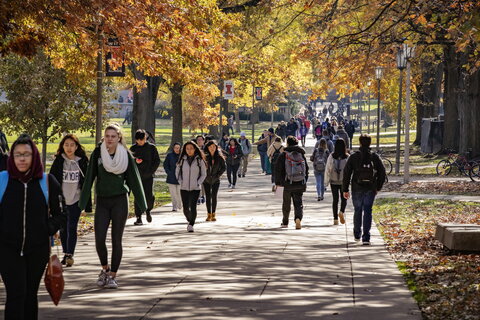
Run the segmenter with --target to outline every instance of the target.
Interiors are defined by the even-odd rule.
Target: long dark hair
[[[64,136],[60,142],[56,154],[56,156],[60,156],[64,153],[64,149],[63,146],[66,140],[70,139],[74,141],[77,147],[77,148],[74,154],[82,159],[87,157],[86,154],[84,147],[81,144],[77,136],[73,134],[69,133]]]
[[[188,156],[186,152],[186,147],[187,145],[191,145],[193,146],[195,150],[194,153],[194,157],[197,156],[201,157],[199,158],[205,161],[205,156],[203,152],[200,148],[195,142],[191,141],[188,141],[183,145],[181,153],[179,157],[178,163],[180,163],[183,159],[183,158],[186,154],[188,158]]]
[[[228,147],[230,147],[230,142],[233,140],[235,142],[235,146],[237,147],[240,146],[240,145],[237,139],[233,137],[231,137],[228,142]]]
[[[218,161],[222,159],[225,160],[225,158],[221,152],[220,152],[218,144],[213,140],[209,140],[205,145],[205,147],[204,149],[206,154],[206,158],[208,163],[211,162],[212,159],[216,161],[218,160]],[[211,145],[215,145],[216,149],[213,156],[210,153],[209,148]]]
[[[346,149],[346,144],[342,137],[340,138],[335,141],[334,150],[334,151],[332,155],[334,159],[344,159],[348,157],[348,155]]]

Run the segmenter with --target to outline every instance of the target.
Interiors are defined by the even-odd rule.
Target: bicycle
[[[470,174],[470,172],[477,163],[476,161],[468,159],[471,152],[470,148],[465,155],[458,154],[453,150],[449,149],[446,151],[449,151],[448,158],[443,160],[439,161],[436,167],[436,171],[437,175],[447,176],[451,173],[452,167],[456,167],[460,173],[466,176],[470,176],[473,182],[474,181]],[[478,175],[478,170],[476,174]],[[472,174],[475,176],[475,173]]]
[[[392,174],[391,173],[393,168],[392,162],[386,157],[384,152],[383,150],[379,150],[377,153],[377,154],[380,158],[385,168],[386,175]]]
[[[472,181],[476,182],[480,182],[480,163],[477,162],[470,168],[469,173],[469,177]]]

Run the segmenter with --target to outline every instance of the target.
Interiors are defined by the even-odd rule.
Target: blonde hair
[[[104,131],[105,132],[108,130],[113,130],[118,134],[120,141],[119,141],[125,148],[125,149],[129,150],[127,146],[121,126],[117,123],[113,122],[113,123],[108,124]]]

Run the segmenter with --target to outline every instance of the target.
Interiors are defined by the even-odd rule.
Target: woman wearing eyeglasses
[[[65,205],[61,187],[53,175],[44,175],[40,155],[36,146],[29,136],[23,134],[13,143],[7,165],[7,171],[0,172],[0,271],[6,290],[5,319],[38,319],[38,306],[37,295],[40,282],[49,258],[49,236],[53,235],[67,222],[63,210]]]

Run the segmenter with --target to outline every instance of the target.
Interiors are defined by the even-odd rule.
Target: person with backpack
[[[299,133],[300,135],[302,146],[303,147],[305,147],[306,139],[306,137],[308,133],[308,129],[304,121],[302,121],[300,125]]]
[[[314,131],[315,138],[317,139],[318,142],[322,137],[323,128],[321,123],[319,123],[315,126]]]
[[[354,236],[356,242],[362,240],[363,245],[370,245],[370,233],[372,218],[372,208],[376,194],[382,189],[386,177],[385,168],[380,158],[376,153],[372,153],[370,149],[371,139],[370,135],[362,134],[359,139],[360,145],[359,151],[350,156],[346,164],[343,179],[343,192],[346,199],[350,198],[349,186],[351,182],[352,190],[352,200],[354,207]]]
[[[325,139],[327,144],[327,148],[330,154],[331,153],[334,151],[334,145],[331,139],[330,135],[329,135],[327,130],[323,130],[322,136],[321,138]],[[320,141],[317,141],[315,145],[315,149],[317,149],[319,146]]]
[[[241,159],[239,172],[238,173],[238,177],[245,177],[247,170],[249,159],[249,154],[251,153],[252,147],[248,139],[245,132],[241,132],[239,142],[243,155]]]
[[[355,134],[355,128],[351,119],[346,125],[345,123],[345,130],[347,133],[349,137],[349,143],[350,141],[349,147],[350,151],[352,148],[354,132]]]
[[[176,177],[175,170],[176,172],[176,165],[178,161],[180,155],[181,147],[181,143],[175,142],[172,147],[172,151],[168,153],[166,157],[163,165],[164,169],[167,174],[166,182],[168,186],[171,197],[172,203],[172,211],[175,212],[182,209],[182,202],[180,189],[180,185]]]
[[[266,173],[266,163],[268,147],[266,143],[262,143],[257,145],[257,150],[260,156],[260,164],[261,162],[262,173]],[[258,139],[258,141],[261,141],[262,140],[268,135],[268,131],[266,129]],[[226,150],[226,148],[223,148],[221,149]]]
[[[298,126],[297,123],[294,118],[291,118],[289,121],[289,122],[286,127],[286,135],[289,136],[296,136],[296,131],[298,130]]]
[[[336,135],[340,138],[342,138],[345,142],[347,149],[350,149],[350,139],[348,133],[347,133],[342,125],[339,125],[337,131],[336,130]]]
[[[156,170],[157,170],[160,164],[160,159],[158,151],[155,145],[151,143],[147,140],[147,134],[145,130],[140,129],[135,132],[135,138],[136,142],[130,149],[135,159],[140,175],[144,192],[147,202],[146,219],[149,224],[152,220],[151,211],[154,207],[155,197],[153,191],[154,178]],[[143,225],[142,218],[142,212],[137,204],[135,207],[135,214],[137,219],[134,223],[134,225]]]
[[[276,186],[283,186],[283,199],[282,208],[283,218],[281,228],[287,228],[288,225],[292,199],[293,200],[294,210],[294,218],[296,229],[301,229],[301,221],[303,217],[303,194],[306,190],[309,168],[305,156],[305,150],[298,146],[298,141],[294,136],[289,136],[287,139],[287,146],[282,154],[278,158],[275,165],[275,180]]]
[[[275,187],[275,163],[277,162],[278,158],[283,151],[284,151],[284,147],[282,145],[282,140],[280,137],[276,137],[273,144],[271,145],[267,151],[267,155],[270,161],[272,169],[272,174],[271,178],[272,184],[272,192],[274,192],[276,188]]]
[[[66,207],[61,187],[53,175],[44,173],[39,151],[30,137],[23,133],[13,144],[11,148],[11,155],[8,160],[7,171],[0,172],[0,273],[6,290],[6,300],[4,312],[4,319],[38,319],[38,291],[41,279],[44,274],[50,254],[50,237],[66,225]]]
[[[228,188],[235,189],[236,184],[237,180],[237,174],[240,164],[241,159],[243,155],[241,147],[238,141],[234,138],[230,138],[229,145],[226,150],[223,150],[224,155],[226,158],[227,172],[227,176],[229,184]]]
[[[283,139],[281,140],[285,140],[286,136],[286,125],[284,121],[282,120],[278,125],[276,129],[275,130],[275,134],[280,137]]]
[[[327,147],[326,139],[320,139],[318,147],[314,149],[314,151],[310,159],[312,161],[313,165],[316,182],[317,197],[317,201],[321,201],[324,200],[324,191],[325,193],[324,180],[327,160],[330,153]]]
[[[64,256],[61,262],[63,266],[71,267],[74,263],[74,256],[77,240],[77,229],[81,211],[79,207],[79,201],[82,187],[85,180],[88,164],[88,160],[85,151],[78,138],[73,134],[67,134],[61,140],[51,168],[50,172],[57,180],[61,186],[67,207],[67,225],[65,229],[60,230],[60,235]],[[92,202],[89,198],[85,211],[92,212]]]
[[[222,150],[226,150],[226,149],[228,146],[229,139],[229,135],[227,133],[223,133],[218,145]]]
[[[325,172],[325,186],[330,185],[333,198],[332,205],[334,225],[338,225],[339,217],[341,223],[345,224],[345,212],[347,201],[342,191],[342,186],[345,166],[349,155],[348,155],[344,139],[339,138],[335,143],[335,151],[328,156]],[[340,202],[340,212],[338,209],[339,200]]]
[[[96,179],[96,203],[94,223],[95,237],[95,245],[102,269],[97,280],[97,286],[111,289],[117,289],[118,285],[116,277],[123,256],[122,238],[128,216],[129,204],[129,193],[133,192],[135,202],[142,212],[146,210],[147,206],[139,172],[135,161],[127,146],[121,129],[118,124],[110,124],[105,128],[103,140],[92,153],[79,201],[79,208],[84,211],[91,196],[92,187]],[[111,233],[112,251],[111,266],[108,262],[108,252],[106,244],[107,233],[111,223],[112,228]]]
[[[190,141],[185,143],[179,158],[176,169],[176,177],[179,182],[181,191],[181,195],[183,206],[183,211],[188,223],[187,228],[187,232],[194,232],[194,226],[197,215],[197,203],[202,185],[207,175],[206,170],[205,157],[203,152],[195,142]]]
[[[207,163],[206,177],[203,183],[204,188],[206,195],[207,218],[206,221],[216,221],[216,217],[217,197],[220,184],[220,179],[226,169],[226,164],[225,159],[223,155],[220,151],[217,144],[213,141],[209,141],[205,146],[206,154],[206,165]]]
[[[253,144],[258,145],[265,144],[266,146],[265,148],[267,153],[269,146],[274,143],[274,141],[277,136],[275,135],[274,130],[273,128],[269,128],[266,132],[265,137],[262,139]],[[268,157],[265,152],[264,165],[265,169],[265,173],[266,175],[270,175],[272,174],[270,161]]]

